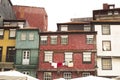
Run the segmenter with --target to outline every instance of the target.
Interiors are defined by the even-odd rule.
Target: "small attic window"
[[[61,31],[68,31],[68,25],[61,25]]]
[[[112,11],[110,11],[109,10],[108,15],[112,15]]]
[[[118,11],[114,11],[114,15],[118,15],[120,13]]]

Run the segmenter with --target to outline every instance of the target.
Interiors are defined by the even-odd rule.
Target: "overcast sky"
[[[56,28],[56,23],[69,22],[71,18],[79,18],[88,17],[92,17],[92,12],[93,10],[102,9],[103,7],[103,3],[114,4],[115,4],[115,5],[116,8],[120,8],[120,0],[11,0],[14,6],[15,5],[22,5],[29,6],[44,7],[48,15],[48,30],[51,31],[56,31],[57,27]]]

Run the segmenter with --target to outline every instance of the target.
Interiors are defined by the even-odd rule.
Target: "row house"
[[[39,30],[43,32],[43,31],[47,31],[48,27],[48,17],[46,12],[44,8],[42,7],[36,7],[26,6],[22,6],[14,5],[13,8],[14,11],[17,19],[19,19],[26,20],[28,25],[30,26],[28,27],[35,27],[39,28]]]
[[[25,74],[27,74],[31,76],[36,77],[37,73],[36,74],[38,66],[38,61],[39,45],[39,29],[37,28],[33,28],[27,27],[25,28],[17,29],[16,34],[17,35],[16,38],[16,46],[15,44],[16,51],[15,68],[16,70],[21,72]]]
[[[25,21],[23,20],[3,20],[3,25],[2,23],[3,27],[0,27],[0,71],[4,71],[14,69],[14,64],[16,51],[15,47],[16,39],[16,29],[21,28],[19,27],[24,26]],[[14,27],[13,22],[15,25],[15,23],[18,25],[15,26]],[[22,23],[24,24],[21,24]]]
[[[96,47],[95,40],[97,32],[93,31],[92,30],[88,23],[77,23],[71,22],[73,23],[59,23],[57,24],[58,28],[57,32],[40,32],[40,47],[39,60],[38,69],[38,73],[37,75],[39,79],[44,80],[53,80],[53,79],[62,77],[68,80],[72,78],[81,77],[81,76],[96,75],[96,69],[95,71],[96,63]],[[89,26],[89,28],[87,27]]]
[[[103,9],[99,10],[94,10],[93,13],[93,19],[92,24],[97,32],[97,37],[96,35],[97,43],[96,41],[97,51],[97,75],[100,76],[108,77],[112,77],[112,78],[120,75],[120,71],[119,73],[120,67],[119,68],[120,64],[120,53],[119,55],[120,49],[119,50],[120,44],[120,30],[119,32],[120,28],[120,8],[115,8],[115,5],[113,4],[111,5],[107,4],[103,4]]]

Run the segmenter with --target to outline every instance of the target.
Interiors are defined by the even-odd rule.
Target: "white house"
[[[97,31],[96,41],[97,51],[97,75],[100,76],[111,77],[115,77],[120,75],[120,21],[112,20],[113,21],[107,20],[101,20],[99,21],[93,21],[93,26],[94,24],[95,31]]]

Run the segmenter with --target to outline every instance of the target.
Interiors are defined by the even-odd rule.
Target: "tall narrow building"
[[[96,36],[97,42],[96,41],[97,47],[97,67],[98,67],[97,71],[97,75],[100,76],[108,77],[112,77],[112,78],[120,75],[120,56],[119,52],[120,54],[120,48],[119,50],[120,46],[120,8],[115,8],[115,5],[113,4],[111,5],[107,4],[103,4],[103,9],[99,10],[94,10],[93,13],[93,19],[92,23],[95,29],[96,32],[97,30],[97,38]]]

